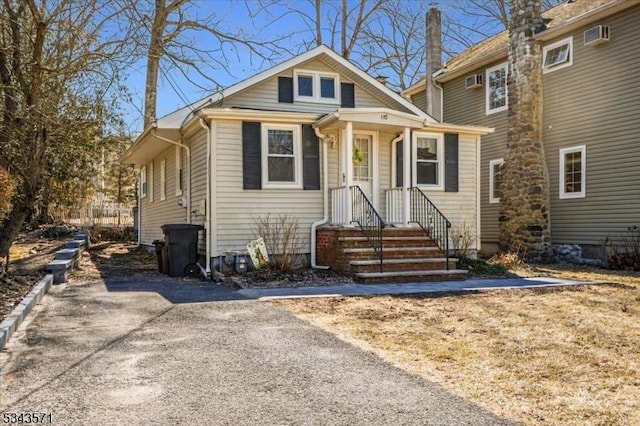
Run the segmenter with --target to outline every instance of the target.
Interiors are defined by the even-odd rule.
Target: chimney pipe
[[[442,68],[441,23],[441,12],[437,7],[438,3],[432,2],[426,16],[426,96],[427,114],[441,121],[442,121],[442,107],[440,104],[440,97],[436,95],[436,90],[433,74],[437,71]]]

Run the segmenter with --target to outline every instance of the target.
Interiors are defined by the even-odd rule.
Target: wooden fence
[[[55,206],[50,207],[50,213],[55,223],[74,225],[80,227],[90,227],[95,225],[105,227],[132,227],[134,224],[133,207],[131,205],[114,203],[90,203],[83,206],[70,208]]]

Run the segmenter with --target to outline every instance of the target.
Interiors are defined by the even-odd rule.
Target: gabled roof
[[[321,55],[326,55],[331,59],[355,74],[366,84],[380,91],[383,96],[391,98],[413,113],[422,117],[426,117],[424,112],[350,62],[339,55],[331,49],[322,45],[290,59],[224,89],[198,101],[175,111],[157,120],[158,129],[168,127],[179,128],[191,118],[192,112],[216,103],[259,83],[279,74],[288,69],[292,68]],[[435,122],[433,118],[429,117]]]
[[[547,28],[534,36],[538,40],[543,41],[566,34],[576,28],[634,6],[640,4],[640,0],[570,0],[562,3],[542,13]],[[506,59],[508,54],[508,32],[504,31],[468,48],[448,61],[443,68],[433,73],[437,82],[445,82],[502,59]],[[403,95],[408,96],[424,90],[425,80],[424,78],[403,91]]]
[[[221,101],[294,67],[315,58],[324,59],[324,62],[339,68],[341,73],[345,73],[364,89],[375,93],[382,100],[388,103],[393,104],[419,117],[427,123],[437,123],[436,119],[428,115],[402,96],[387,87],[329,48],[323,45],[310,50],[237,83],[198,101],[177,110],[157,120],[155,124],[145,129],[123,156],[122,161],[127,162],[139,162],[141,158],[159,152],[167,147],[167,142],[153,135],[159,135],[165,138],[175,138],[185,126],[197,118],[197,113],[208,106],[215,106]],[[156,145],[152,148],[146,147],[142,150],[142,146],[152,142]]]

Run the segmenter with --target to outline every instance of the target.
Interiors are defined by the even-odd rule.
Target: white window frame
[[[141,199],[146,198],[147,194],[147,169],[146,165],[143,165],[140,170],[140,180],[139,185],[140,197]]]
[[[433,190],[444,190],[444,135],[439,133],[413,132],[412,139],[412,181],[417,187]],[[437,177],[438,183],[434,185],[430,184],[419,184],[417,181],[417,138],[431,138],[437,140],[437,164],[438,170]]]
[[[586,145],[580,145],[571,147],[563,148],[559,150],[559,198],[562,199],[586,198]],[[566,154],[581,152],[581,191],[577,192],[566,192],[565,169]]]
[[[498,159],[494,159],[489,162],[489,203],[491,204],[500,203],[500,197],[496,197],[494,189],[495,179],[495,173],[496,167],[501,167],[504,163],[503,157]]]
[[[180,146],[176,146],[175,149],[175,190],[175,196],[183,196],[183,188],[181,185],[181,174],[183,173],[182,164],[182,149]],[[184,181],[184,176],[183,179]]]
[[[542,52],[543,64],[542,69],[544,73],[552,72],[573,65],[573,36],[555,42],[543,47],[543,54]],[[569,46],[568,47],[566,60],[552,64],[547,64],[547,55],[549,52],[565,45]]]
[[[273,123],[263,123],[261,127],[261,144],[262,156],[261,160],[262,176],[262,188],[289,189],[302,189],[303,185],[302,168],[302,155],[301,128],[297,125]],[[294,157],[294,172],[295,182],[270,182],[268,179],[268,160],[269,156],[268,145],[268,130],[282,130],[293,131]]]
[[[508,63],[504,62],[493,67],[486,69],[485,76],[485,97],[486,115],[488,115],[507,110],[508,108]],[[490,93],[491,89],[490,84],[490,74],[497,70],[505,68],[505,105],[503,106],[491,109],[490,106]]]
[[[293,71],[294,91],[294,101],[301,102],[312,102],[334,104],[340,104],[340,83],[339,74],[335,73],[297,69]],[[298,76],[307,76],[312,77],[312,88],[313,96],[302,96],[298,94]],[[321,97],[321,78],[332,78],[334,81],[334,90],[335,98],[329,98]]]
[[[162,159],[160,163],[160,200],[166,200],[166,159]]]

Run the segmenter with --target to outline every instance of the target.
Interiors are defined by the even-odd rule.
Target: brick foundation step
[[[466,278],[469,271],[457,269],[452,269],[448,270],[425,270],[411,271],[389,272],[362,272],[354,274],[357,282],[365,284],[392,283],[405,283],[414,282],[437,281],[462,280]]]
[[[414,247],[383,247],[383,255],[384,259],[424,258],[442,258],[442,252],[437,246],[416,246]],[[375,250],[370,247],[363,247],[361,248],[347,248],[343,249],[343,253],[351,260],[364,260],[377,258]]]
[[[423,247],[431,246],[435,246],[435,242],[430,238],[424,235],[420,236],[383,236],[383,246],[386,248],[392,247],[425,246]],[[369,240],[366,236],[342,236],[337,239],[341,246],[347,248],[363,248],[371,246]]]
[[[447,261],[445,257],[436,257],[432,258],[411,258],[383,259],[383,272],[417,271],[426,270],[446,270]],[[350,260],[349,263],[352,269],[355,273],[366,272],[380,272],[380,263],[379,259],[366,259],[364,260]],[[457,259],[453,258],[449,258],[449,271],[456,268]]]

